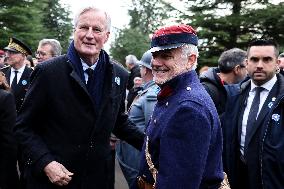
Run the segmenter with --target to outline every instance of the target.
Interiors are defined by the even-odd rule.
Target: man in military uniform
[[[152,65],[152,70],[154,77],[154,81],[161,87],[161,91],[158,93],[156,105],[152,117],[146,130],[146,136],[143,148],[138,183],[138,188],[177,189],[193,189],[218,188],[222,182],[223,176],[221,154],[222,156],[222,134],[217,112],[213,102],[201,84],[195,71],[197,63],[198,51],[197,46],[198,38],[195,31],[191,26],[185,25],[179,25],[162,28],[156,31],[152,38],[150,50],[153,56]]]
[[[25,94],[28,88],[29,82],[29,78],[32,71],[32,69],[26,66],[25,63],[26,56],[32,54],[32,52],[29,47],[19,40],[15,38],[10,38],[10,41],[7,47],[4,48],[5,51],[6,61],[9,66],[2,68],[1,70],[5,75],[8,82],[11,88],[15,98],[16,107],[17,111],[19,110],[24,99]]]

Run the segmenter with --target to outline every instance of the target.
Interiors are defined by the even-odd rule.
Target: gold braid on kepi
[[[26,55],[32,55],[32,52],[30,48],[25,44],[21,41],[13,37],[11,37],[8,46],[3,49],[6,50],[15,52],[19,52]]]

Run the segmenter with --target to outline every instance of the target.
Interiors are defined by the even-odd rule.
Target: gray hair
[[[279,54],[278,58],[283,58],[284,56],[284,52],[280,54]]]
[[[137,64],[138,60],[136,56],[134,55],[128,55],[125,57],[126,63],[127,64]]]
[[[107,32],[110,32],[111,26],[111,19],[108,13],[107,12],[100,9],[92,6],[87,6],[89,7],[82,8],[76,15],[74,19],[74,25],[76,29],[79,19],[79,17],[83,14],[89,11],[91,11],[100,12],[100,11],[104,12],[106,19],[106,28]]]
[[[219,58],[218,62],[218,66],[220,70],[221,73],[228,73],[232,71],[237,65],[242,65],[245,60],[247,56],[247,55],[246,51],[242,50],[238,48],[234,48],[223,52]]]
[[[185,44],[181,46],[182,52],[182,56],[186,58],[192,54],[196,55],[196,61],[194,63],[192,68],[190,69],[195,70],[197,67],[197,59],[199,55],[198,49],[197,46],[196,46],[192,44]]]
[[[52,56],[60,56],[62,51],[62,48],[59,41],[55,39],[43,39],[39,42],[39,46],[49,45],[53,48],[51,48],[51,52]]]

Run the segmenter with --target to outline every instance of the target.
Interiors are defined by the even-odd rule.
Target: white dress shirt
[[[96,66],[98,62],[98,60],[96,63],[91,66],[90,66],[85,62],[81,59],[81,61],[84,73],[84,76],[86,84],[87,84],[88,80],[88,74],[84,71],[87,70],[89,68],[93,69],[94,71],[96,67]]]
[[[15,71],[18,71],[17,76],[17,85],[25,69],[25,65],[24,65],[19,69],[17,70],[12,67],[11,67],[10,82],[10,87],[12,83],[15,76]]]
[[[246,107],[244,111],[242,122],[241,138],[240,145],[240,150],[243,156],[244,154],[244,150],[246,133],[246,129],[249,113],[255,94],[255,88],[258,87],[263,87],[264,89],[260,94],[260,100],[259,109],[257,115],[258,117],[259,112],[260,112],[265,101],[275,83],[276,83],[277,79],[276,75],[273,75],[275,76],[264,84],[260,86],[255,85],[251,79],[251,88],[246,103]]]

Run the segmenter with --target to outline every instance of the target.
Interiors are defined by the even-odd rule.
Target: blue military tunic
[[[178,76],[161,86],[161,90],[158,96],[158,101],[155,108],[147,129],[146,134],[149,138],[149,151],[153,163],[158,172],[156,186],[157,189],[187,189],[210,188],[218,188],[223,178],[222,159],[221,160],[222,148],[222,136],[220,124],[217,112],[211,99],[200,83],[195,71],[189,71]],[[141,160],[140,171],[139,175],[143,177],[148,183],[154,183],[153,177],[149,170],[149,167],[145,158],[145,143],[144,143]]]

